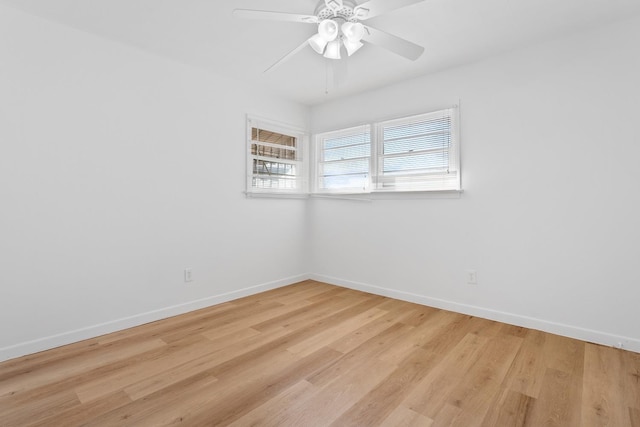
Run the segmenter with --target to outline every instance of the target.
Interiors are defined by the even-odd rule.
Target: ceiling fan
[[[235,9],[233,15],[238,18],[281,21],[308,24],[314,24],[318,26],[318,32],[281,58],[268,68],[264,72],[272,70],[309,45],[319,54],[331,59],[340,59],[343,46],[349,57],[367,43],[377,45],[406,58],[412,60],[418,59],[424,51],[423,47],[409,41],[362,23],[362,22],[379,15],[420,2],[425,0],[370,0],[357,4],[350,0],[321,0],[313,15],[307,15],[273,11],[241,9]]]

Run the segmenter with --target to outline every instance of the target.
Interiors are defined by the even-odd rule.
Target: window
[[[303,132],[292,128],[267,121],[249,117],[247,121],[248,149],[247,162],[247,193],[276,193],[303,194],[307,192],[304,177],[305,170],[303,160],[304,143],[306,138]]]
[[[315,191],[320,193],[343,192],[347,193],[380,192],[460,190],[459,144],[458,137],[457,107],[449,109],[347,129],[324,133],[316,135],[316,174]]]
[[[370,184],[371,156],[371,144],[370,125],[321,134],[317,139],[318,146],[317,177],[316,189],[321,192],[337,191],[350,192],[367,192]]]
[[[378,154],[376,189],[381,191],[442,190],[460,190],[460,184],[456,117],[454,108],[431,113],[379,123],[377,132],[378,138],[377,150]]]

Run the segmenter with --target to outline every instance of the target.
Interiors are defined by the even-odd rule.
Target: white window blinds
[[[371,179],[371,137],[370,126],[366,125],[334,132],[325,133],[318,136],[316,140],[318,150],[317,151],[316,175],[317,181],[316,187],[319,192],[363,192],[368,191]]]
[[[457,126],[457,107],[431,113],[383,122],[377,125],[378,147],[376,189],[381,191],[442,190],[460,190],[460,183]]]

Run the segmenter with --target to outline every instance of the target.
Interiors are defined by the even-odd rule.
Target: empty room
[[[0,427],[13,426],[477,426],[640,427],[640,51],[640,0],[88,0],[0,0]]]

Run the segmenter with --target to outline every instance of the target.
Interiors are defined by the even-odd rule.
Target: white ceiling
[[[428,0],[367,21],[371,25],[424,46],[426,50],[422,57],[413,62],[373,45],[367,45],[351,57],[336,61],[325,59],[307,47],[271,73],[262,73],[266,68],[318,30],[315,25],[269,21],[239,20],[232,17],[234,8],[269,10],[307,14],[313,14],[319,0],[8,0],[0,0],[0,3],[79,29],[134,46],[229,77],[267,87],[281,96],[309,105],[477,60],[496,54],[592,27],[603,25],[640,13],[640,0]]]

